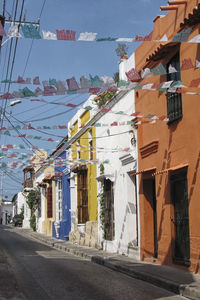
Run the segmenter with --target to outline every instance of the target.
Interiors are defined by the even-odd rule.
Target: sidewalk
[[[151,263],[142,262],[134,260],[125,256],[106,252],[93,248],[86,247],[73,244],[68,241],[63,241],[55,239],[57,238],[48,237],[42,234],[31,231],[33,230],[19,228],[18,232],[27,236],[35,239],[50,246],[72,254],[81,257],[88,259],[95,263],[100,264],[116,271],[124,273],[130,276],[150,283],[183,296],[190,299],[200,299],[200,275],[191,274],[191,273],[174,268],[166,266],[155,265]]]

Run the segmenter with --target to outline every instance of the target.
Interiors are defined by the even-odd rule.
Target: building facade
[[[166,16],[157,16],[154,20],[154,28],[152,34],[152,41],[144,42],[136,49],[136,71],[142,75],[144,70],[151,70],[151,77],[142,76],[138,83],[140,87],[135,93],[136,111],[142,115],[142,119],[136,118],[135,123],[138,133],[138,161],[139,169],[138,173],[139,183],[140,207],[141,253],[141,259],[178,267],[184,268],[193,272],[200,272],[199,266],[200,258],[199,252],[200,246],[200,236],[198,229],[200,222],[198,212],[200,207],[198,197],[198,184],[200,177],[199,165],[200,155],[200,143],[198,131],[199,125],[199,115],[200,111],[198,90],[199,80],[199,68],[197,63],[200,57],[199,43],[189,43],[189,41],[199,34],[200,6],[199,1],[187,0],[189,1],[170,1],[168,8],[162,6],[161,10],[171,10]],[[146,84],[151,84],[150,90],[143,89]],[[155,117],[153,123],[150,119],[150,115]],[[160,41],[165,37],[165,42]]]

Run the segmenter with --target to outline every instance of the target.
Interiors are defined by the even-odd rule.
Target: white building
[[[45,189],[46,185],[42,183],[42,182],[44,178],[44,170],[42,167],[36,171],[35,174],[35,179],[36,185],[39,189],[40,188],[41,197],[40,201],[39,206],[36,212],[36,231],[42,233],[42,225],[45,219]]]
[[[4,201],[0,203],[0,219],[2,224],[5,225],[9,223],[13,216],[13,203],[9,201]]]
[[[101,116],[98,120],[99,125],[96,129],[96,144],[97,152],[96,156],[99,161],[107,161],[97,170],[98,190],[98,194],[104,194],[104,200],[101,195],[98,202],[99,230],[99,244],[103,245],[103,249],[109,252],[125,254],[133,257],[139,260],[139,216],[137,180],[135,174],[137,167],[137,152],[136,145],[137,133],[130,121],[134,118],[130,115],[135,112],[135,107],[134,90],[117,92],[117,95],[105,107],[111,110]],[[134,53],[129,59],[121,60],[119,68],[119,80],[127,80],[125,73],[135,66]],[[104,227],[101,223],[102,214],[101,201],[104,201],[105,208],[104,215]],[[101,151],[97,150],[103,147]]]
[[[29,222],[30,216],[30,210],[28,206],[26,200],[27,202],[26,193],[24,192],[20,192],[15,195],[14,196],[12,200],[13,206],[13,216],[14,216],[21,213],[23,209],[24,211],[24,213],[23,228],[30,228]]]

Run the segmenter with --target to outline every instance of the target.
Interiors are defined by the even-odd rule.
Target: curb
[[[52,240],[52,238],[48,240],[48,239],[38,236],[32,233],[31,232],[28,236],[33,238],[47,245],[52,247],[69,253],[82,258],[88,259],[92,262],[106,267],[113,270],[127,275],[133,278],[147,282],[151,284],[169,291],[192,300],[200,300],[200,290],[199,286],[195,282],[188,285],[181,284],[175,283],[171,281],[164,278],[154,276],[143,272],[139,272],[130,266],[124,265],[125,262],[121,264],[120,260],[116,261],[112,261],[112,258],[99,256],[100,255],[89,254],[82,250],[69,247],[66,246],[63,241]]]
[[[127,267],[120,264],[120,262],[116,264],[108,260],[110,258],[106,259],[99,256],[93,256],[92,259],[92,261],[96,263],[104,266],[116,271],[123,273],[136,279],[142,280],[152,284],[170,291],[181,295],[180,290],[180,286],[170,281],[163,280],[153,276],[148,276],[148,274],[138,272],[132,268]]]

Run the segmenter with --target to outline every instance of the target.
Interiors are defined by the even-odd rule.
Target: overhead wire
[[[70,95],[65,95],[65,96],[55,100],[53,101],[56,102],[66,98],[70,97],[70,100],[68,101],[66,101],[66,105],[69,101],[73,101],[75,99],[80,97],[82,95],[80,94],[78,95],[74,95],[75,97],[70,96],[72,95],[68,96]],[[50,103],[45,103],[45,104],[37,106],[36,108],[32,108],[16,114],[14,115],[16,116],[20,114],[20,115],[27,112],[37,109],[41,108],[49,104]],[[45,111],[46,112],[42,112],[36,115],[40,115],[49,111],[52,111],[51,107],[50,109]]]
[[[14,65],[16,54],[17,47],[18,41],[18,39],[16,39],[14,51],[13,57],[12,64],[10,72],[9,81],[11,81],[12,77],[12,76]],[[3,125],[3,122],[5,114],[5,112],[8,100],[6,99],[5,103],[4,104],[3,112],[1,112],[1,123],[0,127],[4,126]],[[22,16],[24,5],[24,1],[26,0],[22,0],[21,12],[20,13],[18,29],[19,29]],[[18,1],[19,0],[16,0],[16,4],[14,17],[14,21],[15,23],[17,13]],[[7,79],[9,67],[9,63],[8,66],[6,75],[6,79]],[[9,92],[10,88],[10,83],[8,84],[8,88],[7,92]],[[11,46],[12,44],[13,38],[11,41]],[[9,55],[10,57],[10,53],[11,53],[10,51]]]
[[[4,169],[5,174],[11,179],[16,182],[17,182],[22,185],[22,183],[17,177],[10,174],[5,170]]]
[[[31,53],[33,47],[34,39],[32,39],[30,48],[28,54],[25,65],[24,70],[22,76],[23,77],[26,71],[28,63]],[[46,2],[46,0],[44,0],[43,3],[40,13],[39,18],[40,19],[43,12],[44,7]]]
[[[59,113],[52,115],[42,118],[34,120],[27,120],[25,121],[26,123],[33,122],[43,121],[44,120],[56,117],[57,116],[65,114],[71,111],[76,108],[78,108],[78,106],[83,104],[84,102],[85,104],[85,100],[83,101],[78,104],[77,103],[77,107],[71,108],[69,110]]]
[[[19,120],[15,117],[11,115],[11,118],[15,119],[18,123],[25,125],[27,124],[25,123],[24,122]],[[47,135],[48,135],[50,134],[46,132],[39,129],[33,128],[32,129],[32,130],[43,133]],[[64,138],[64,136],[56,135],[55,135],[51,133],[50,135],[52,136]]]
[[[7,120],[12,126],[19,135],[19,131],[13,126],[11,121],[7,118],[6,113],[5,114],[7,103],[7,98],[5,102],[2,106],[1,113],[1,123],[0,128],[2,128],[4,118],[8,119]],[[12,64],[10,72],[10,81],[11,81],[14,65],[15,60],[16,52],[17,47],[18,39],[16,39]],[[11,39],[9,54],[8,61],[6,76],[6,80],[8,78],[9,66],[10,66],[11,52],[13,41],[13,39]],[[23,76],[25,72],[28,64],[28,60],[29,60],[33,44],[33,41],[32,41],[30,50],[29,51],[23,74]],[[22,0],[21,12],[20,15],[18,29],[19,29],[21,21],[24,5],[24,0]],[[6,175],[11,178],[11,179],[20,183],[21,185],[21,182],[17,179],[5,171]],[[24,137],[23,141],[27,146],[31,145],[33,146],[31,142],[30,142],[25,138]],[[14,21],[16,20],[17,8],[18,4],[18,0],[16,0],[16,6],[15,10]],[[40,14],[39,18],[41,17],[44,7],[46,0],[44,0],[42,8]],[[4,15],[5,13],[5,0],[4,1]],[[10,89],[10,84],[9,82],[8,89],[8,93]],[[5,88],[6,90],[6,86],[5,84]],[[3,106],[4,104],[4,108]]]

